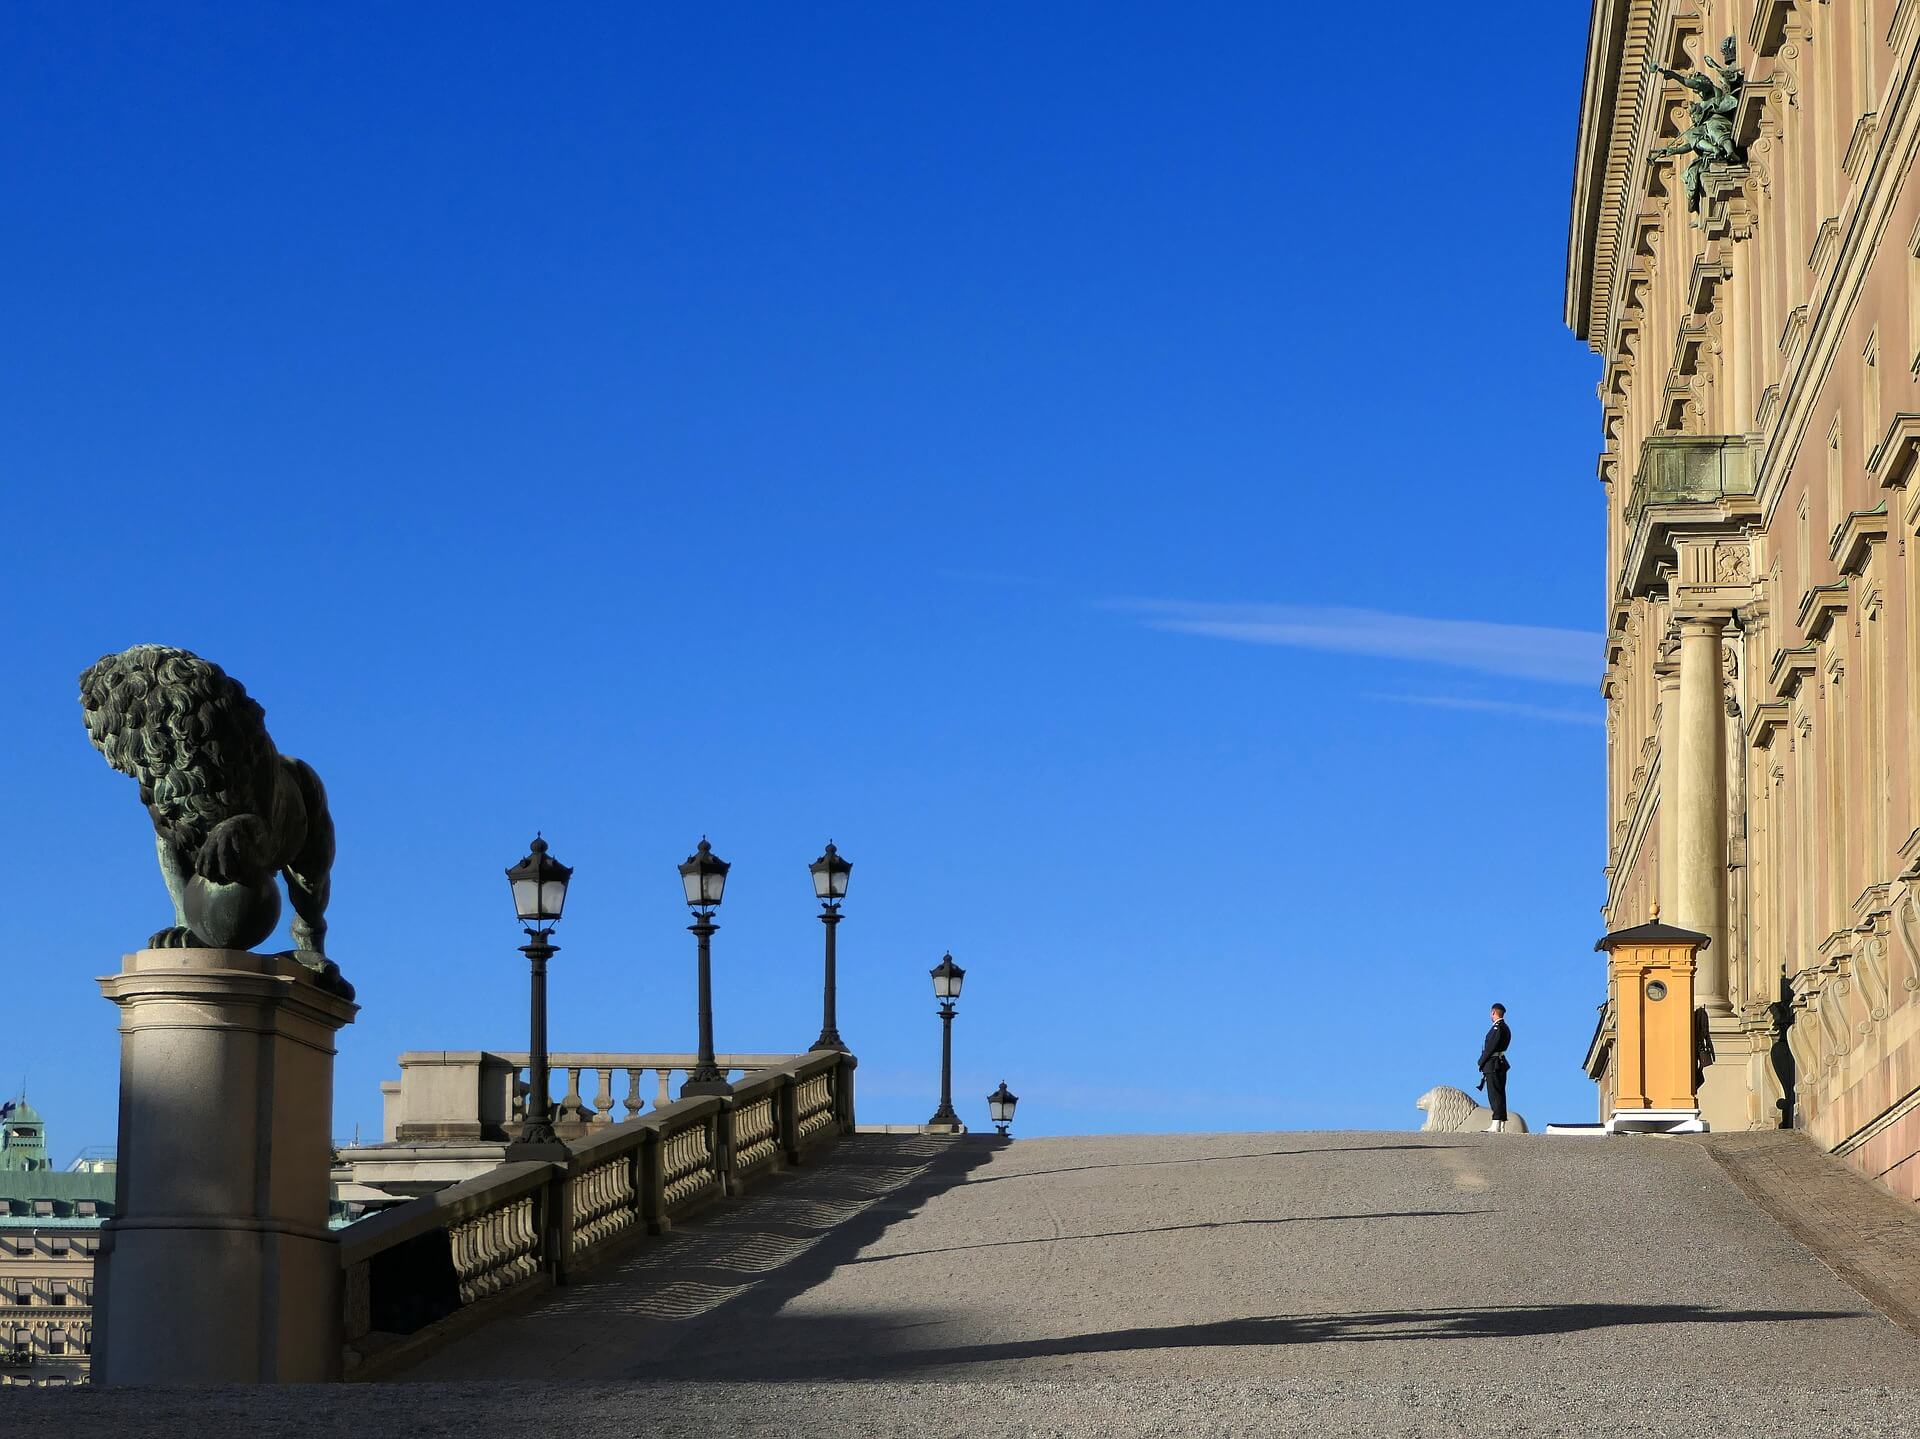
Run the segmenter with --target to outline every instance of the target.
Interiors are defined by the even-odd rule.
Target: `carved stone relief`
[[[1892,930],[1895,941],[1892,954],[1904,963],[1895,964],[1889,979],[1889,997],[1893,994],[1892,986],[1896,978],[1901,988],[1910,993],[1920,992],[1920,908],[1912,889],[1908,887],[1902,890],[1892,909]]]

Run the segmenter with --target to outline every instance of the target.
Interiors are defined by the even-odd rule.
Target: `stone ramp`
[[[0,1391],[0,1433],[21,1439],[99,1429],[122,1435],[461,1436],[513,1427],[574,1438],[711,1436],[1294,1435],[1920,1435],[1920,1342],[1872,1306],[1772,1214],[1814,1204],[1820,1224],[1859,1224],[1882,1256],[1904,1256],[1908,1215],[1794,1136],[1607,1140],[1471,1135],[1285,1133],[1016,1141],[857,1135],[836,1145],[827,1162],[705,1216],[431,1358],[404,1382],[274,1390],[107,1392]]]
[[[1767,1131],[1703,1137],[1699,1140],[1741,1190],[1846,1281],[1902,1327],[1920,1336],[1920,1208],[1869,1182],[1801,1134],[1793,1131]]]
[[[1141,1379],[1507,1381],[1517,1369],[1639,1384],[1683,1366],[1702,1381],[1828,1387],[1920,1382],[1920,1339],[1896,1327],[1738,1187],[1698,1141],[1344,1133],[998,1141],[856,1136],[837,1147],[832,1162],[695,1222],[539,1305],[452,1345],[405,1376],[414,1380],[816,1381]]]
[[[1164,1439],[1426,1439],[1588,1435],[1620,1439],[1895,1439],[1919,1435],[1920,1390],[1779,1388],[1759,1380],[1724,1388],[1656,1378],[1626,1389],[1566,1372],[1546,1380],[1526,1374],[1495,1384],[1434,1377],[1417,1381],[1172,1379],[928,1380],[721,1384],[649,1383],[342,1385],[322,1389],[106,1391],[0,1390],[0,1429],[11,1439],[70,1439],[77,1433],[107,1432],[117,1439],[389,1439],[466,1439],[500,1433],[587,1439],[960,1439],[1110,1439],[1110,1435]]]

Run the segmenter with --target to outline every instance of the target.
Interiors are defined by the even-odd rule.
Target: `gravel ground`
[[[1444,1378],[1402,1382],[1335,1381],[1121,1380],[755,1384],[375,1385],[271,1391],[0,1391],[0,1430],[13,1439],[44,1439],[99,1433],[117,1437],[258,1435],[262,1439],[464,1439],[505,1432],[584,1439],[724,1439],[728,1436],[909,1436],[913,1439],[998,1439],[1002,1436],[1332,1436],[1590,1436],[1744,1439],[1755,1436],[1831,1439],[1920,1435],[1920,1389],[1813,1390],[1754,1385],[1723,1389],[1653,1380],[1624,1387],[1562,1377],[1475,1387]]]
[[[517,1421],[571,1435],[886,1434],[938,1435],[1295,1434],[1920,1435],[1920,1339],[1889,1321],[1735,1186],[1702,1145],[1649,1139],[1295,1133],[1018,1141],[863,1135],[843,1143],[827,1163],[636,1249],[583,1282],[449,1346],[396,1383],[278,1391],[0,1392],[0,1434],[30,1436],[95,1428],[127,1434],[438,1435]]]

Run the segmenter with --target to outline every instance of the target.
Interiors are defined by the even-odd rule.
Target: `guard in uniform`
[[[1503,1132],[1507,1120],[1506,1081],[1510,1065],[1505,1053],[1511,1041],[1511,1032],[1506,1022],[1504,1005],[1495,1002],[1490,1009],[1492,1024],[1486,1035],[1478,1064],[1481,1076],[1479,1087],[1485,1089],[1492,1119],[1487,1132]]]

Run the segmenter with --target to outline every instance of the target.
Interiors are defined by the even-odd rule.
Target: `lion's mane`
[[[114,769],[135,778],[157,829],[188,853],[198,849],[213,826],[234,813],[258,812],[270,800],[277,754],[266,731],[263,708],[219,666],[184,650],[158,645],[140,645],[102,658],[81,675],[81,698],[88,738]]]
[[[1480,1104],[1467,1092],[1449,1085],[1438,1085],[1423,1094],[1416,1103],[1427,1116],[1421,1127],[1422,1132],[1463,1133],[1484,1130],[1491,1121],[1491,1111]],[[1524,1118],[1510,1110],[1508,1122],[1513,1132],[1528,1133]]]

